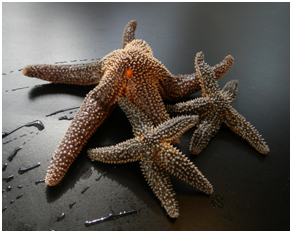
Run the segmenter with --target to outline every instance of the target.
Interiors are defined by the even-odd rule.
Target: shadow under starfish
[[[85,85],[97,85],[94,89],[87,94],[82,105],[72,121],[67,131],[55,152],[46,176],[46,184],[50,186],[57,185],[63,178],[72,163],[78,155],[83,147],[91,136],[103,122],[116,105],[117,101],[120,97],[127,97],[129,101],[141,110],[152,122],[156,126],[170,119],[162,100],[178,100],[200,90],[199,80],[197,74],[180,75],[176,76],[171,74],[162,64],[161,62],[154,58],[150,46],[144,41],[135,39],[135,35],[136,21],[132,21],[126,26],[123,37],[123,49],[116,50],[110,53],[99,61],[91,63],[68,65],[32,65],[26,66],[23,70],[24,75],[58,83]],[[233,58],[228,56],[220,63],[212,68],[217,79],[221,78],[233,65]]]
[[[202,89],[202,97],[189,101],[166,106],[167,111],[171,114],[191,114],[200,115],[200,118],[198,126],[193,135],[191,140],[190,149],[191,153],[198,154],[206,147],[211,139],[219,130],[222,123],[224,123],[233,131],[247,141],[259,152],[266,155],[269,151],[269,148],[262,137],[254,127],[241,115],[235,110],[232,106],[236,97],[238,86],[238,80],[233,80],[228,82],[220,92],[214,73],[211,67],[204,62],[204,56],[202,52],[196,54],[195,63],[195,67],[197,71]]]
[[[178,137],[187,130],[195,125],[198,120],[198,116],[182,116],[173,118],[155,127],[149,119],[138,108],[133,105],[125,98],[120,98],[118,102],[120,106],[126,114],[132,126],[135,137],[113,146],[103,147],[88,150],[88,155],[91,159],[107,163],[125,163],[139,160],[141,165],[141,169],[148,183],[162,204],[169,216],[176,219],[179,215],[178,203],[175,199],[175,192],[173,191],[171,182],[167,173],[168,172],[178,177],[182,180],[208,194],[213,193],[213,187],[197,168],[177,149],[173,147],[170,143],[173,139]]]

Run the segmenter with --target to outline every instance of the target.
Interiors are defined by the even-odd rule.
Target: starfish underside
[[[58,83],[74,84],[79,85],[97,85],[94,89],[87,94],[82,105],[72,121],[67,131],[55,152],[46,176],[46,184],[52,186],[57,185],[63,178],[72,163],[78,155],[81,150],[91,136],[103,122],[113,109],[120,97],[127,97],[131,103],[141,110],[152,122],[156,126],[170,119],[162,100],[178,100],[200,90],[199,78],[196,73],[185,75],[172,75],[158,60],[154,58],[151,49],[145,41],[135,39],[135,35],[136,21],[131,21],[125,28],[123,39],[123,49],[116,50],[106,56],[98,62],[74,65],[34,65],[26,66],[23,71],[24,75]],[[216,78],[217,79],[221,78],[231,67],[233,63],[233,57],[227,56],[222,62],[212,68]]]
[[[170,144],[171,141],[196,124],[198,117],[194,115],[190,116],[182,116],[170,119],[156,127],[153,126],[152,121],[148,119],[146,115],[128,101],[127,98],[120,98],[118,102],[121,107],[129,119],[131,123],[135,137],[126,141],[113,146],[104,147],[88,150],[88,155],[91,159],[107,163],[124,163],[140,160],[141,169],[148,183],[162,204],[169,216],[173,218],[177,218],[179,214],[178,206],[167,171],[208,194],[213,192],[212,186],[209,182],[195,166],[179,151]]]
[[[202,89],[202,97],[189,101],[166,106],[168,112],[172,114],[199,114],[200,118],[198,126],[193,135],[191,140],[190,149],[191,153],[198,154],[206,147],[211,139],[219,130],[222,123],[225,123],[230,129],[250,143],[256,150],[263,154],[267,154],[269,152],[269,148],[262,137],[254,127],[241,115],[232,107],[237,93],[238,85],[238,80],[233,80],[228,82],[221,91],[219,90],[215,74],[211,67],[204,62],[204,54],[201,52],[196,55],[195,62],[195,68],[196,68]]]

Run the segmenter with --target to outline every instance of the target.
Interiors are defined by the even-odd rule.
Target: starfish
[[[155,126],[156,126],[170,119],[162,100],[176,100],[187,96],[201,89],[199,83],[198,75],[196,73],[187,75],[173,75],[163,66],[161,62],[154,58],[150,46],[144,41],[135,39],[135,35],[136,21],[132,21],[126,26],[123,37],[123,49],[119,49],[112,52],[99,61],[90,63],[69,65],[32,65],[26,66],[23,70],[24,75],[58,83],[81,85],[96,85],[96,87],[87,94],[79,110],[72,121],[68,129],[56,150],[47,173],[46,180],[46,184],[50,186],[56,185],[60,182],[75,159],[87,141],[107,117],[116,105],[119,98],[125,96],[132,103],[145,113]],[[221,78],[233,65],[233,57],[227,56],[222,62],[212,68],[215,73],[217,79]]]
[[[176,219],[179,215],[178,204],[174,197],[175,195],[167,172],[172,174],[187,182],[189,184],[208,194],[213,192],[212,186],[209,182],[195,166],[177,149],[173,147],[170,143],[173,139],[178,137],[187,130],[195,125],[198,120],[198,116],[193,115],[189,116],[182,116],[173,118],[155,127],[147,116],[125,98],[120,98],[118,102],[120,106],[126,114],[132,126],[135,137],[113,146],[103,147],[88,150],[88,156],[93,160],[108,163],[124,163],[136,161],[140,160],[141,169],[148,183],[158,198],[161,202],[167,213],[171,217]]]
[[[191,153],[198,154],[206,147],[211,139],[219,130],[222,123],[224,123],[233,131],[244,139],[250,144],[259,152],[263,154],[268,154],[269,149],[261,135],[258,132],[246,119],[235,110],[232,106],[236,97],[238,86],[238,80],[232,80],[227,83],[221,91],[219,90],[214,73],[211,67],[204,62],[204,56],[202,52],[196,54],[195,63],[195,67],[197,71],[202,89],[202,97],[189,101],[166,106],[169,113],[190,114],[195,114],[200,115],[199,124],[192,137],[190,147]]]

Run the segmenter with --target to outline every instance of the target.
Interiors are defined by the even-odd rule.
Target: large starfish
[[[146,115],[153,123],[156,126],[170,119],[163,103],[162,99],[175,100],[185,97],[201,89],[199,83],[198,76],[196,73],[187,75],[172,75],[158,60],[154,58],[151,49],[145,41],[139,40],[135,40],[134,32],[136,27],[136,21],[131,21],[125,28],[123,39],[123,49],[116,50],[110,53],[98,62],[74,65],[34,65],[26,66],[23,71],[24,75],[58,83],[74,84],[81,85],[97,85],[93,90],[89,92],[55,152],[46,176],[46,184],[52,186],[57,185],[62,179],[72,163],[78,155],[81,150],[91,136],[103,122],[115,106],[119,97],[125,96]],[[215,74],[217,79],[221,78],[231,67],[233,63],[233,57],[227,56],[222,62],[212,68]]]
[[[104,147],[88,150],[88,155],[91,159],[107,163],[125,163],[140,160],[141,168],[148,183],[161,202],[166,211],[170,217],[175,218],[179,216],[178,204],[174,197],[176,193],[172,190],[172,186],[167,171],[206,193],[210,195],[213,191],[212,185],[209,182],[195,166],[180,151],[173,147],[170,143],[173,139],[178,137],[187,130],[195,125],[198,120],[198,116],[182,116],[170,119],[154,128],[151,120],[136,107],[129,102],[126,98],[119,98],[119,104],[131,122],[132,127],[135,137],[113,146]]]
[[[246,140],[258,151],[263,154],[268,154],[269,149],[261,135],[258,132],[246,119],[235,110],[232,106],[236,97],[238,86],[238,80],[233,80],[228,82],[220,92],[214,73],[211,67],[204,62],[204,56],[202,52],[196,54],[195,63],[195,67],[197,71],[202,89],[202,95],[203,97],[173,105],[167,105],[166,107],[169,113],[192,114],[200,115],[199,124],[192,137],[190,147],[191,153],[198,154],[206,147],[211,139],[219,130],[222,123],[224,123],[237,134]]]

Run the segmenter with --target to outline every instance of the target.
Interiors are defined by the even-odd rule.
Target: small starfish
[[[26,66],[23,70],[24,75],[58,83],[74,84],[81,85],[97,85],[93,90],[88,93],[82,105],[72,121],[67,131],[55,152],[54,156],[46,176],[46,184],[52,186],[57,185],[62,179],[72,163],[78,155],[81,150],[91,136],[103,122],[115,106],[119,97],[128,97],[129,101],[139,108],[153,123],[156,126],[170,119],[163,103],[162,99],[175,100],[185,97],[195,92],[200,90],[199,80],[197,74],[183,75],[174,76],[156,59],[153,56],[151,49],[145,41],[139,40],[135,40],[135,35],[136,21],[131,21],[125,28],[123,39],[123,49],[116,50],[104,57],[101,61],[90,63],[74,65],[34,65]],[[216,75],[216,79],[221,78],[231,67],[233,63],[233,57],[227,56],[222,62],[212,68]]]
[[[268,154],[269,149],[261,135],[258,132],[249,122],[232,107],[237,93],[238,85],[238,80],[233,80],[228,82],[220,92],[218,85],[215,79],[215,75],[211,67],[204,62],[204,56],[202,52],[196,54],[195,63],[195,67],[198,73],[202,89],[202,95],[203,97],[182,103],[166,106],[169,113],[190,114],[200,114],[199,126],[192,136],[190,147],[191,153],[198,154],[205,148],[211,139],[219,130],[222,123],[224,123],[237,134],[246,140],[258,151],[263,154]]]
[[[152,121],[148,119],[146,115],[128,101],[127,98],[119,98],[119,104],[129,119],[131,123],[135,137],[126,141],[120,143],[114,146],[102,147],[88,150],[88,155],[91,159],[107,163],[125,163],[140,160],[141,168],[144,175],[148,183],[160,201],[170,217],[175,218],[179,216],[178,204],[174,197],[176,193],[172,190],[172,186],[167,172],[172,174],[187,182],[189,184],[196,187],[207,194],[211,194],[213,190],[212,186],[209,182],[195,166],[180,151],[173,147],[170,143],[173,139],[178,137],[187,130],[195,125],[198,120],[198,116],[182,116],[171,119],[163,123],[156,127],[153,126]]]

